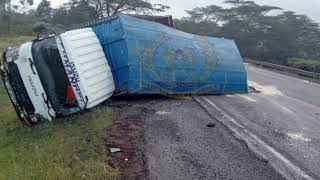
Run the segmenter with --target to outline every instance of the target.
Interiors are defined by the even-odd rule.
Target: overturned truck
[[[172,94],[176,95],[207,94],[247,93],[247,71],[234,40],[200,36],[183,32],[163,25],[122,14],[117,15],[83,24],[74,29],[61,34],[57,34],[36,39],[21,45],[20,47],[9,47],[2,53],[1,68],[1,76],[9,96],[20,120],[29,125],[41,121],[64,117],[89,109],[101,103],[114,95],[126,93],[131,94]]]

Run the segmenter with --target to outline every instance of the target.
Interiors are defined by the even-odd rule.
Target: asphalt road
[[[311,83],[300,79],[291,77],[255,67],[249,66],[249,76],[250,84],[262,92],[253,94],[246,95],[209,96],[207,98],[231,117],[240,125],[276,150],[278,152],[287,159],[306,173],[315,179],[320,179],[320,85]]]
[[[145,119],[145,132],[146,140],[145,153],[147,161],[148,174],[147,179],[171,180],[182,179],[180,180],[209,179],[243,179],[247,180],[258,179],[283,179],[283,177],[273,170],[268,163],[258,158],[247,148],[245,144],[234,137],[226,127],[213,118],[196,102],[191,98],[182,98],[178,99],[157,99],[150,102],[144,102],[143,106],[150,108]],[[207,127],[207,123],[215,123],[216,127]]]
[[[141,105],[150,109],[145,118],[145,153],[148,172],[147,179],[285,179],[320,179],[320,85],[296,78],[259,68],[249,66],[248,69],[250,85],[260,92],[239,95],[208,96],[189,98],[172,99],[168,98],[144,101]],[[206,127],[209,122],[216,123],[216,127]]]

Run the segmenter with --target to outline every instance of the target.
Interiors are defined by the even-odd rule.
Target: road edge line
[[[242,141],[247,145],[248,149],[254,153],[258,158],[262,159],[270,164],[274,169],[276,171],[281,174],[284,178],[289,179],[298,179],[313,180],[314,178],[312,177],[299,167],[292,162],[279,152],[258,137],[250,132],[246,129],[233,118],[220,108],[214,103],[206,97],[202,96],[192,98],[201,106],[201,107],[205,109],[210,116],[216,120],[224,125],[236,138]]]

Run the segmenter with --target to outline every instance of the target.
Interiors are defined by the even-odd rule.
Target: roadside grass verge
[[[31,127],[25,127],[20,124],[6,94],[2,82],[0,82],[0,180],[5,179],[30,179],[34,180],[53,179],[117,179],[117,171],[109,167],[106,163],[108,157],[103,137],[105,129],[109,127],[112,123],[110,110],[106,107],[99,107],[94,109],[87,113],[69,118],[42,123]],[[3,44],[0,37],[0,49]]]
[[[32,40],[34,37],[25,36],[13,37],[8,36],[10,37],[8,37],[0,36],[0,51],[1,51],[5,48],[9,46],[14,46],[19,44],[25,42]]]

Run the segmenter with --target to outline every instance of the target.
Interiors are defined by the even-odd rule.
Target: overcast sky
[[[263,5],[272,5],[280,7],[286,10],[294,11],[300,14],[306,14],[312,19],[320,23],[320,0],[253,0],[257,3]],[[180,18],[184,16],[186,16],[185,10],[190,10],[195,7],[199,6],[210,5],[210,4],[223,5],[223,0],[152,0],[153,2],[157,2],[171,6],[171,9],[166,12],[165,14],[169,14],[174,16],[176,18]],[[56,7],[68,1],[62,0],[51,0],[53,6]],[[40,0],[35,0],[35,3],[42,1]]]

